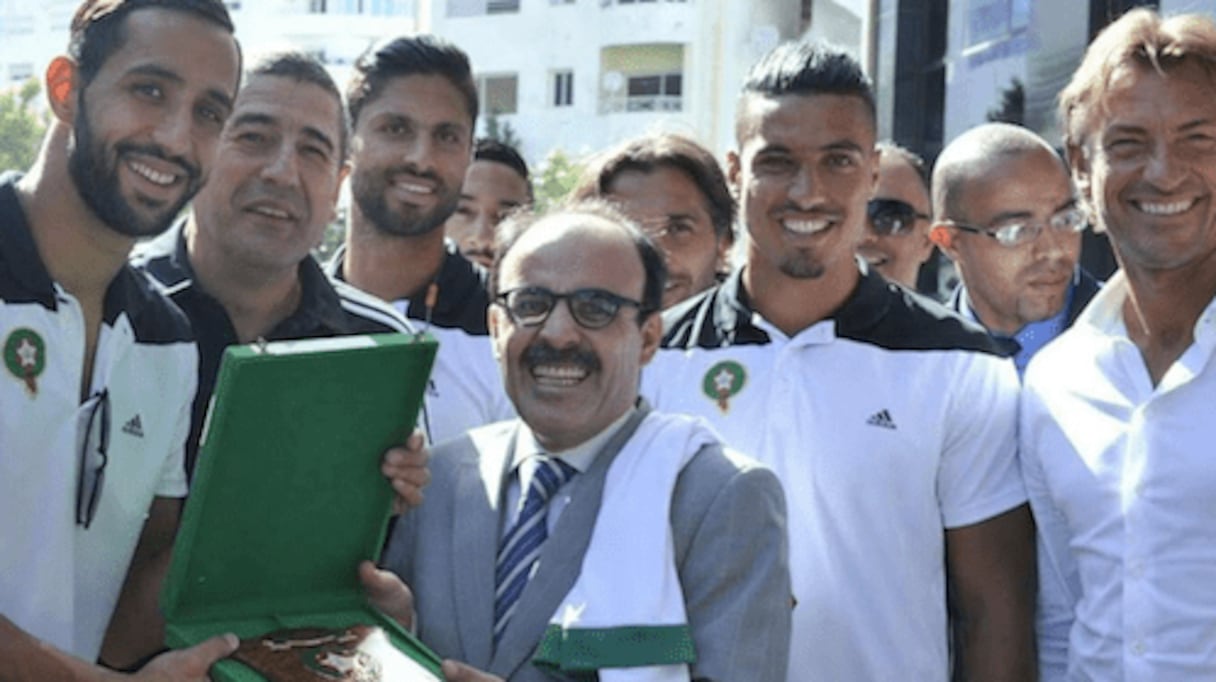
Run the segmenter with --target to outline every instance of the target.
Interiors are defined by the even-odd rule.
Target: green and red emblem
[[[716,402],[723,413],[729,411],[729,399],[740,392],[746,384],[746,371],[742,365],[732,360],[715,363],[707,372],[703,380],[702,389],[705,395]]]
[[[4,365],[12,375],[23,381],[32,395],[37,392],[37,377],[44,371],[46,363],[46,346],[41,336],[33,330],[25,327],[12,331],[5,340],[3,350]]]

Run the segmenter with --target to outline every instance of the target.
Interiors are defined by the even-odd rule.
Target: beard
[[[426,176],[436,181],[437,205],[427,213],[407,204],[398,212],[390,208],[385,198],[390,186],[388,179],[401,170],[391,169],[386,172],[351,173],[351,195],[359,209],[377,231],[390,235],[402,237],[420,236],[441,228],[449,217],[454,213],[459,201],[459,188],[450,191],[446,184],[432,174]]]
[[[202,185],[201,173],[198,167],[180,158],[171,158],[161,147],[124,142],[116,143],[110,151],[94,135],[82,92],[79,104],[79,112],[73,130],[73,143],[69,151],[68,164],[69,173],[78,193],[88,207],[107,227],[124,236],[139,238],[154,236],[164,232]],[[140,210],[123,196],[118,175],[120,160],[127,154],[139,154],[157,158],[176,164],[185,179],[185,189],[174,203],[155,206],[136,197],[145,210]]]
[[[787,255],[779,262],[779,269],[781,273],[788,277],[796,279],[816,279],[822,277],[826,271],[824,264],[810,253],[800,251]]]

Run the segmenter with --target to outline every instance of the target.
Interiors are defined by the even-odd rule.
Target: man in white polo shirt
[[[72,19],[70,53],[53,60],[47,70],[46,88],[53,120],[35,165],[27,174],[0,179],[0,351],[0,508],[6,520],[0,529],[0,680],[99,679],[104,673],[94,668],[110,623],[149,621],[186,488],[182,457],[194,389],[197,354],[184,316],[125,262],[135,240],[162,232],[205,180],[238,85],[240,56],[227,10],[218,0],[87,0]],[[169,654],[149,664],[142,678],[195,679],[204,675],[211,661],[233,649],[235,642],[217,637],[193,652]],[[106,649],[126,644],[111,635]]]
[[[1216,24],[1210,18],[1186,14],[1165,19],[1146,9],[1125,14],[1095,39],[1059,101],[1068,160],[1084,204],[1109,235],[1122,271],[1107,283],[1073,325],[1032,360],[1025,377],[1020,434],[1024,473],[1044,546],[1043,596],[1044,614],[1040,640],[1044,680],[1216,680],[1216,524],[1213,398],[1216,394],[1216,76]]]
[[[853,57],[817,45],[782,44],[755,66],[743,89],[736,126],[738,150],[728,156],[728,174],[737,192],[746,237],[745,264],[718,287],[666,312],[664,346],[646,373],[644,392],[659,409],[707,416],[729,444],[773,467],[785,486],[789,504],[790,560],[795,606],[788,680],[947,680],[950,673],[946,603],[948,573],[956,605],[955,668],[965,679],[1020,680],[1033,678],[1033,529],[1015,458],[1017,378],[1012,364],[983,330],[874,273],[856,260],[855,249],[866,229],[866,204],[876,184],[875,108],[870,84]]]

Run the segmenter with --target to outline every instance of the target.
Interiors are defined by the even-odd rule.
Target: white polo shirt
[[[81,400],[85,323],[79,302],[52,280],[40,260],[9,176],[0,181],[0,345],[0,519],[0,612],[27,632],[89,662],[96,658],[153,497],[184,497],[186,490],[183,456],[196,380],[197,353],[184,317],[140,274],[124,266],[107,291],[89,393],[107,392],[110,408],[108,461],[95,518],[88,529],[76,524],[77,489],[86,409]]]
[[[1194,328],[1194,341],[1154,387],[1139,351],[1129,338],[1121,313],[1129,285],[1119,272],[1092,301],[1073,326],[1033,359],[1026,374],[1020,433],[1024,474],[1040,532],[1040,547],[1049,570],[1041,577],[1043,618],[1040,639],[1043,679],[1138,680],[1216,680],[1216,418],[1216,299],[1205,308]]]
[[[939,306],[868,273],[852,296],[834,315],[789,338],[749,307],[738,271],[722,285],[666,314],[664,347],[643,374],[643,393],[659,410],[704,416],[719,430],[727,444],[773,468],[784,485],[789,508],[791,578],[795,599],[789,680],[947,680],[948,672],[944,531],[994,518],[1026,501],[1014,454],[1018,379],[1012,363],[985,332]]]
[[[434,281],[439,290],[433,308],[427,309],[426,287],[415,296],[391,302],[419,330],[425,330],[437,340],[439,346],[427,390],[425,414],[420,418],[431,441],[436,443],[459,436],[474,427],[514,418],[515,411],[504,389],[500,367],[494,356],[486,318],[489,302],[486,286],[487,271],[460,255],[454,243],[447,241],[444,261]],[[340,248],[325,268],[333,278],[341,280],[344,249]]]

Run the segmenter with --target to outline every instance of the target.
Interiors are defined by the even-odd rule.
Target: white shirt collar
[[[632,407],[613,422],[589,439],[578,445],[563,451],[552,453],[547,452],[537,441],[535,435],[528,425],[522,421],[517,435],[513,458],[509,470],[514,471],[527,460],[534,462],[536,456],[541,454],[558,456],[563,461],[582,473],[588,470],[602,447],[623,425],[628,418],[636,411],[637,407]]]

